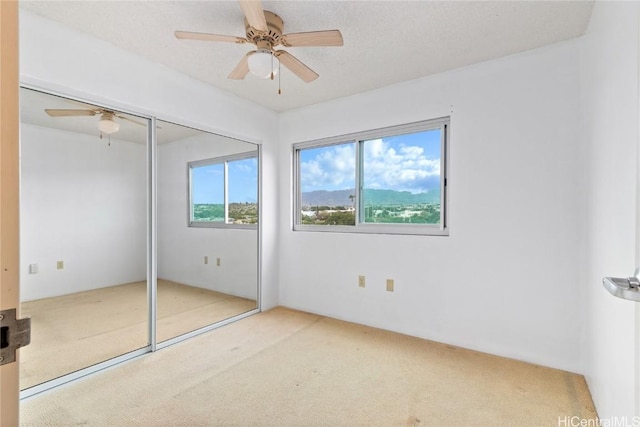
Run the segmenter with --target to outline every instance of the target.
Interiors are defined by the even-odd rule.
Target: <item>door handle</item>
[[[638,277],[638,270],[636,270],[636,276],[626,278],[604,277],[603,280],[603,286],[613,295],[620,298],[640,302],[640,280]]]

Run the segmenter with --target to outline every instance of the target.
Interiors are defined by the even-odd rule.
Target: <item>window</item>
[[[255,152],[243,154],[203,160],[188,163],[189,181],[189,226],[198,227],[254,228],[258,220],[257,198],[258,194],[258,160]]]
[[[360,232],[371,233],[447,235],[446,212],[446,154],[448,142],[449,117],[323,140],[294,144],[295,166],[295,230]]]

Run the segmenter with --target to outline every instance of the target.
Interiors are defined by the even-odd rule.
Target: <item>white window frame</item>
[[[448,184],[450,124],[450,117],[440,118],[350,134],[293,144],[293,231],[331,232],[422,235],[449,236],[448,211]],[[441,189],[440,224],[374,223],[366,223],[362,221],[363,209],[363,201],[361,195],[364,189],[362,184],[363,162],[362,144],[369,140],[425,131],[441,129],[440,154],[440,183]],[[302,208],[300,174],[300,152],[306,149],[325,147],[355,142],[356,151],[355,196],[355,225],[322,225],[302,224],[301,212]]]
[[[187,183],[188,187],[187,210],[187,223],[189,227],[200,228],[220,228],[243,229],[256,229],[258,224],[237,224],[229,223],[228,178],[228,163],[232,161],[244,160],[254,158],[258,161],[258,154],[254,151],[242,153],[206,159],[188,162],[187,165]],[[224,222],[208,221],[193,221],[193,194],[192,171],[195,168],[208,166],[218,164],[223,164],[224,172]],[[259,183],[257,182],[256,191],[256,199],[258,201]],[[259,170],[257,170],[257,181],[259,180]],[[259,210],[256,201],[256,209]]]

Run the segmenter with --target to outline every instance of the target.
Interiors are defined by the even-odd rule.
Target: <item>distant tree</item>
[[[330,225],[355,225],[355,217],[353,212],[332,212],[325,220],[325,224]]]
[[[325,210],[321,211],[316,212],[316,218],[318,222],[324,223],[327,219],[329,217],[329,213]]]

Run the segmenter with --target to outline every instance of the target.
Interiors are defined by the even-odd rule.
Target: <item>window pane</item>
[[[355,225],[355,162],[355,143],[348,143],[323,147],[300,150],[299,170],[300,176],[301,215],[300,220],[302,224],[325,225]]]
[[[421,132],[363,141],[363,170],[362,221],[366,223],[398,223],[439,224],[441,204],[441,133],[440,128]]]
[[[191,178],[192,192],[191,197],[192,209],[191,220],[194,222],[224,222],[225,215],[224,204],[224,164],[220,163],[203,166],[193,167],[191,170]]]
[[[238,160],[228,162],[228,223],[233,224],[257,224],[257,213],[258,174],[257,171],[258,165],[257,158],[250,158],[246,159]]]

